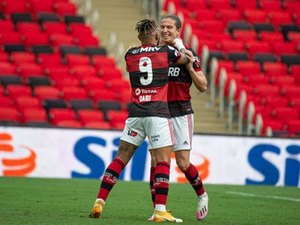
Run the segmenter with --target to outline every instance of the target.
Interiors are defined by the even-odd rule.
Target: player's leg
[[[110,192],[116,183],[118,179],[120,174],[123,170],[129,161],[132,157],[134,153],[137,148],[137,146],[131,144],[122,140],[121,139],[118,152],[116,156],[106,169],[104,173],[98,194],[92,209],[89,215],[92,218],[100,218],[102,213],[105,202],[108,197]]]
[[[190,152],[192,148],[193,123],[193,114],[177,117],[172,118],[172,120],[176,142],[174,145],[174,150],[177,164],[180,169],[185,175],[185,176],[192,186],[196,194],[198,199],[197,206],[196,218],[200,220],[204,219],[207,215],[208,211],[208,198],[203,185],[201,178],[197,169],[190,161]]]
[[[97,197],[95,201],[92,209],[89,215],[92,218],[100,218],[102,214],[103,209],[105,202],[108,197],[110,192],[116,183],[118,179],[120,174],[123,170],[132,157],[138,146],[140,146],[145,137],[144,133],[142,131],[140,132],[133,131],[133,128],[135,125],[139,125],[139,121],[131,118],[129,118],[126,123],[125,127],[122,134],[120,143],[116,157],[114,159],[105,170]]]
[[[156,166],[154,176],[155,199],[154,200],[155,207],[154,208],[154,216],[153,221],[160,222],[164,221],[173,222],[182,222],[182,220],[174,217],[166,210],[166,206],[169,188],[170,162],[170,156],[173,149],[173,128],[170,119],[154,117],[148,119],[149,124],[147,126],[147,135],[149,139],[150,145],[152,148],[152,153],[154,157],[156,162]]]
[[[154,203],[155,199],[155,191],[153,183],[154,185],[154,178],[156,166],[156,161],[153,151],[152,153],[152,149],[149,150],[149,151],[151,158],[151,166],[150,171],[149,184],[151,196],[152,204],[153,202],[153,208],[155,205]]]

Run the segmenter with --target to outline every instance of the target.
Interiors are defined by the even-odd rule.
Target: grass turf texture
[[[100,180],[84,179],[48,179],[26,178],[8,178],[0,177],[0,225],[25,225],[29,224],[36,225],[87,225],[94,224],[117,225],[135,225],[152,224],[146,220],[153,212],[150,199],[148,184],[144,182],[125,182],[119,181],[112,191],[104,209],[103,218],[99,220],[87,218],[100,184]],[[205,186],[210,198],[209,207],[209,216],[203,221],[195,220],[196,197],[190,185],[186,184],[171,184],[169,195],[168,207],[174,215],[184,220],[183,224],[191,225],[195,224],[216,225],[281,225],[298,225],[300,220],[300,188],[253,186],[209,185]],[[229,192],[239,192],[253,194],[259,197],[238,195]],[[277,196],[282,198],[297,199],[295,201],[272,198],[269,196]]]

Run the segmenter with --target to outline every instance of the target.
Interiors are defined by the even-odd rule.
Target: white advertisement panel
[[[90,178],[101,179],[105,169],[114,157],[118,148],[121,132],[115,131],[108,131],[46,128],[0,127],[0,176],[52,177],[57,178]],[[258,184],[282,186],[293,186],[300,187],[300,140],[296,139],[263,138],[230,136],[203,135],[193,135],[193,149],[191,153],[191,161],[198,169],[204,182],[214,184]],[[120,180],[134,180],[149,181],[150,157],[148,150],[148,143],[145,141],[135,154],[133,158],[120,176]],[[172,155],[171,172],[171,182],[186,182],[184,176],[177,167]]]

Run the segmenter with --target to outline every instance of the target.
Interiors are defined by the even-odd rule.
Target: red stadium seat
[[[33,17],[37,17],[37,14],[41,12],[46,13],[50,13],[54,12],[53,5],[54,4],[50,1],[43,1],[35,0],[31,0],[30,9],[31,13],[35,16]]]
[[[264,96],[261,101],[261,103],[268,106],[269,108],[273,109],[278,107],[278,106],[282,107],[286,107],[289,106],[289,101],[286,97],[280,96],[274,96],[270,95],[272,96]]]
[[[233,37],[235,40],[244,41],[255,40],[257,39],[257,35],[255,31],[253,30],[234,30],[233,33]]]
[[[126,111],[119,111],[111,110],[107,112],[107,118],[112,128],[115,129],[122,130],[124,128],[125,124],[125,122],[128,116],[128,112]]]
[[[245,50],[244,43],[243,41],[233,40],[220,40],[219,47],[222,51],[226,52],[233,51],[243,51]]]
[[[244,12],[246,10],[255,10],[259,8],[257,4],[257,1],[247,1],[239,0],[235,0],[234,3],[234,7],[238,10],[242,12]]]
[[[21,122],[21,119],[20,114],[18,110],[12,107],[6,106],[8,107],[0,106],[0,123],[10,123],[17,124]]]
[[[289,97],[300,96],[300,86],[298,85],[284,85],[283,87],[282,85],[281,93],[286,96]]]
[[[92,56],[92,61],[93,65],[94,65],[98,68],[108,67],[113,68],[117,67],[116,66],[116,63],[115,59],[110,57],[99,55],[96,55]]]
[[[250,23],[252,24],[255,23],[264,23],[268,22],[267,17],[268,19],[267,14],[267,12],[266,11],[262,11],[257,9],[258,10],[245,10],[244,15],[245,19]]]
[[[49,112],[49,117],[51,121],[52,124],[56,124],[62,121],[69,120],[75,120],[76,118],[75,112],[73,110],[69,109],[63,109],[57,108],[55,109],[50,109]]]
[[[4,12],[4,13],[8,15],[14,13],[27,13],[29,11],[28,6],[26,1],[12,0],[8,0],[10,1],[5,1]]]
[[[98,47],[100,44],[100,40],[95,36],[75,36],[75,43],[76,43],[81,46],[84,47],[88,47],[93,46]]]
[[[41,107],[41,104],[38,98],[31,96],[15,96],[15,101],[14,99],[16,107],[20,110],[23,108],[36,108]]]
[[[299,138],[300,132],[300,119],[295,119],[297,120],[291,120],[287,122],[287,129],[290,134],[290,135],[294,136],[298,136]]]
[[[213,10],[205,9],[197,9],[199,10],[194,10],[193,13],[193,18],[191,18],[199,21],[204,20],[214,20],[216,18],[216,14]]]
[[[21,96],[32,96],[32,92],[30,87],[26,85],[8,85],[6,88],[8,96],[12,97],[10,98],[15,98]]]
[[[245,75],[258,74],[261,72],[261,68],[259,63],[254,61],[237,61],[236,64],[237,72],[238,72]]]
[[[279,55],[284,54],[296,54],[297,52],[296,48],[296,44],[295,43],[287,42],[273,42],[272,44],[271,42],[272,50],[275,54],[279,56]]]
[[[24,42],[21,39],[21,33],[19,32],[14,31],[10,31],[0,30],[0,41],[1,45],[8,44],[21,44]]]
[[[0,74],[16,74],[16,69],[15,65],[12,64],[8,62],[0,62]]]
[[[47,65],[43,66],[45,73],[46,74],[50,76],[51,78],[51,76],[55,76],[61,74],[68,74],[70,75],[69,71],[69,67],[63,64],[59,64],[57,65]]]
[[[16,30],[20,32],[20,33],[29,32],[33,33],[38,32],[42,31],[41,30],[39,24],[31,22],[18,22],[16,25]]]
[[[82,84],[87,92],[89,93],[94,90],[101,90],[106,89],[106,81],[103,79],[96,77],[87,77],[83,79]]]
[[[79,99],[84,99],[88,97],[88,96],[86,92],[83,88],[79,87],[70,86],[68,87],[63,87],[61,88],[62,96],[65,100],[70,101],[68,100]]]
[[[58,34],[52,34],[50,37],[50,39],[52,46],[57,47],[61,46],[62,45],[70,45],[74,44],[74,37],[72,35],[66,34],[62,34],[56,33]]]
[[[284,42],[284,38],[281,32],[273,32],[265,31],[261,31],[259,34],[259,38],[261,41],[268,42],[271,44],[273,43]]]
[[[91,27],[89,25],[82,23],[72,23],[69,25],[70,33],[75,36],[80,36],[82,35],[87,36],[91,36],[93,35],[93,31]]]
[[[42,32],[36,32],[33,34],[32,32],[28,31],[22,33],[22,37],[24,38],[24,44],[29,47],[35,45],[46,45],[50,44],[49,36],[46,34]]]
[[[38,55],[38,60],[39,64],[40,64],[44,67],[54,66],[56,67],[62,65],[62,59],[60,54],[52,53],[43,53]]]
[[[214,20],[204,20],[199,22],[198,25],[199,29],[201,29],[206,32],[217,33],[221,33],[225,31],[225,29],[226,25],[223,22],[216,19]]]
[[[272,114],[273,117],[286,123],[290,120],[294,120],[299,119],[299,115],[298,111],[291,107],[287,107],[289,106],[285,107],[275,107],[277,108],[273,109]]]
[[[48,122],[48,119],[47,114],[45,109],[41,107],[26,107],[21,109],[22,115],[22,119],[23,123],[28,124],[26,123],[37,122]]]
[[[271,78],[271,82],[272,84],[281,85],[297,85],[296,80],[294,77],[286,75],[282,75],[280,76],[276,76]]]
[[[14,101],[9,97],[0,95],[0,106],[5,107],[12,107],[14,105]]]
[[[93,99],[94,103],[96,103],[103,100],[117,100],[117,98],[114,92],[108,89],[97,89],[99,90],[95,89],[97,90],[91,90],[89,93],[90,97]]]
[[[281,1],[273,0],[274,1],[270,0],[260,0],[259,2],[260,8],[264,11],[282,11],[283,9],[283,5],[282,7]]]
[[[86,55],[71,54],[67,54],[65,58],[66,58],[66,62],[69,66],[84,65],[90,65],[90,58]]]
[[[93,121],[89,122],[84,123],[83,127],[84,126],[86,128],[98,129],[109,130],[111,129],[111,126],[109,122],[105,121]]]
[[[104,114],[100,110],[92,109],[82,109],[77,111],[78,116],[78,120],[85,126],[90,123],[93,122],[104,122]]]
[[[231,1],[225,0],[210,0],[206,1],[206,3],[208,8],[217,11],[215,10],[226,9],[231,9],[233,8],[233,4],[232,6]],[[199,0],[197,3],[198,4]]]
[[[242,15],[241,12],[238,11],[231,8],[228,9],[224,8],[219,8],[221,9],[217,11],[216,15],[217,19],[221,20],[227,27],[228,22],[231,21],[238,21],[242,19]]]
[[[82,126],[80,122],[74,119],[73,120],[67,119],[69,120],[64,120],[58,121],[55,125],[59,127],[74,128],[81,128]]]
[[[62,74],[58,75],[54,75],[50,76],[52,81],[53,81],[53,85],[57,87],[57,88],[70,87],[79,87],[80,85],[80,81],[79,79],[68,74]]]
[[[0,85],[0,97],[1,97],[5,95],[4,91],[5,93],[4,87]]]
[[[125,107],[126,108],[128,103],[131,102],[131,90],[123,89],[125,90],[121,90],[120,93],[119,91],[117,97],[120,102],[123,103],[123,107]]]
[[[54,4],[54,8],[56,13],[62,16],[67,15],[76,15],[77,13],[77,8],[75,4],[70,2],[58,2]]]
[[[23,77],[24,81],[30,76],[43,76],[45,74],[43,69],[40,65],[31,63],[23,63],[18,65],[17,70],[22,77]]]
[[[292,24],[293,22],[292,17],[290,13],[285,11],[269,11],[268,15],[270,22],[271,23],[273,24],[275,28],[279,31],[279,26],[283,24]]]
[[[129,80],[120,79],[116,78],[118,79],[114,79],[106,81],[106,85],[109,89],[118,94],[119,91],[124,90],[130,90],[131,88]]]
[[[279,96],[280,92],[280,90],[279,86],[274,85],[270,84],[263,84],[261,85],[257,85],[257,86],[253,88],[253,93],[261,96],[271,95],[275,96]]]
[[[0,31],[10,32],[14,32],[15,31],[15,27],[12,21],[13,20],[0,20]]]
[[[99,71],[99,77],[105,80],[111,80],[118,79],[122,79],[123,75],[122,71],[120,69],[116,68],[112,68],[104,67],[106,68],[101,68]]]
[[[54,98],[58,98],[60,97],[60,93],[59,89],[56,88],[51,86],[36,86],[34,89],[34,95],[40,99],[41,100]]]
[[[272,51],[272,50],[268,42],[260,41],[254,40],[256,41],[247,41],[245,45],[246,48],[249,54],[250,58],[253,58],[254,54],[259,53],[271,53]]]
[[[18,64],[28,63],[32,64],[36,63],[35,56],[33,53],[27,52],[12,52],[10,55],[10,59],[13,63]]]
[[[289,41],[290,41],[296,44],[300,44],[300,33],[298,32],[289,31],[287,36]]]
[[[286,64],[277,62],[264,62],[263,66],[263,70],[266,76],[281,76],[286,74],[287,73],[287,69]]]
[[[96,77],[98,75],[98,71],[97,70],[94,66],[90,65],[74,65],[70,67],[70,73],[75,75],[76,77],[80,79],[84,79],[90,77]]]
[[[50,22],[44,22],[43,24],[43,28],[44,32],[45,32],[50,36],[54,34],[61,34],[65,35],[69,34],[67,32],[67,25],[63,22],[54,22],[48,21]]]

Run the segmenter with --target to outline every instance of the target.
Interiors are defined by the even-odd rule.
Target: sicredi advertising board
[[[120,131],[87,130],[73,129],[15,127],[0,127],[0,176],[17,176],[63,178],[88,178],[101,179],[105,169],[114,157],[117,151],[121,135]],[[214,184],[259,184],[281,186],[293,186],[300,187],[300,140],[294,139],[266,138],[194,134],[193,139],[193,148],[191,152],[191,161],[198,169],[204,182]],[[129,181],[133,180],[140,181],[149,181],[150,155],[148,151],[148,144],[146,140],[139,148],[121,175],[119,179]],[[175,182],[186,182],[184,176],[176,165],[174,155],[172,155],[170,181]]]

